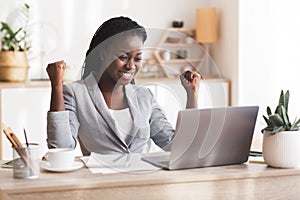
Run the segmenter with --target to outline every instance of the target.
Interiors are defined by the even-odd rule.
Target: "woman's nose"
[[[126,65],[126,68],[131,69],[135,68],[135,64],[133,60],[134,59],[130,59],[130,61],[129,59]]]

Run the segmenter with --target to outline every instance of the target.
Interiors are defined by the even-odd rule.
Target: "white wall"
[[[240,0],[239,13],[239,83],[239,89],[238,94],[239,100],[239,104],[256,104],[260,106],[258,121],[255,133],[257,137],[262,137],[260,130],[266,125],[262,117],[263,114],[266,114],[266,107],[270,105],[273,111],[278,103],[278,100],[281,89],[286,90],[290,89],[290,103],[289,108],[290,120],[293,121],[296,116],[300,117],[300,105],[299,72],[300,61],[299,57],[300,33],[299,9],[300,3],[296,1],[289,0],[284,2],[277,0],[273,1],[263,0],[265,1],[255,0],[250,1],[246,0]]]
[[[296,116],[300,117],[300,90],[298,85],[300,72],[299,68],[300,64],[299,54],[300,36],[300,21],[298,20],[300,16],[298,9],[300,5],[297,1],[289,0],[284,2],[277,0],[272,1],[266,0],[230,0],[224,1],[212,0],[206,2],[206,6],[214,6],[218,8],[219,28],[219,40],[215,43],[211,45],[211,52],[216,64],[224,76],[231,79],[232,86],[231,89],[232,105],[259,105],[260,109],[255,132],[256,148],[261,148],[261,141],[262,135],[260,131],[266,125],[262,117],[266,112],[266,107],[269,106],[274,109],[277,104],[281,89],[285,90],[289,89],[291,94],[289,112],[292,122]]]
[[[85,0],[29,0],[25,1],[15,0],[0,0],[1,13],[0,14],[0,20],[5,20],[10,11],[26,2],[31,5],[32,23],[38,23],[43,22],[43,27],[39,24],[35,26],[35,33],[39,32],[40,36],[35,36],[35,42],[32,49],[33,53],[30,62],[31,67],[30,72],[31,79],[41,77],[46,79],[45,67],[48,62],[64,59],[68,64],[77,68],[75,74],[79,75],[78,70],[81,66],[90,41],[94,33],[100,24],[109,18],[122,15],[130,17],[138,22],[148,28],[166,28],[171,26],[172,19],[180,18],[185,22],[184,27],[195,27],[196,21],[196,8],[203,6],[203,1],[183,0],[150,0]],[[43,51],[47,54],[41,58],[41,51]]]
[[[206,6],[216,7],[218,12],[218,41],[211,44],[210,52],[216,65],[223,77],[229,78],[231,81],[231,105],[238,105],[238,87],[239,89],[238,80],[238,26],[238,4],[239,0],[228,0],[224,1],[214,0],[206,1]]]

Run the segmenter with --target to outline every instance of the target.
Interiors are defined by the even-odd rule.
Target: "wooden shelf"
[[[30,80],[23,82],[0,82],[0,89],[3,88],[27,88],[44,87],[50,87],[51,85],[49,80],[45,80],[29,81]]]
[[[170,28],[167,30],[174,32],[178,32],[188,35],[190,37],[195,37],[195,32],[197,31],[193,28]]]
[[[171,79],[172,75],[164,65],[168,64],[168,67],[173,67],[169,65],[174,65],[174,68],[177,67],[177,71],[181,71],[180,67],[181,68],[187,67],[191,63],[198,71],[203,61],[203,59],[199,53],[199,57],[194,57],[197,56],[190,53],[194,50],[191,48],[197,48],[199,44],[194,40],[195,34],[195,29],[191,28],[169,28],[163,32],[162,36],[158,44],[158,48],[153,52],[153,55],[163,72],[166,77]],[[178,55],[173,52],[176,52],[180,50],[184,51],[187,55],[181,59],[173,58],[171,57]],[[169,53],[170,60],[169,58],[163,59],[161,53]],[[173,40],[175,42],[169,42]]]
[[[201,62],[201,58],[188,58],[184,59],[179,59],[163,60],[160,62],[163,64],[174,64],[178,63],[179,64],[183,63],[196,62]]]
[[[194,43],[188,44],[190,43],[164,43],[164,46],[169,47],[193,47],[196,45]]]

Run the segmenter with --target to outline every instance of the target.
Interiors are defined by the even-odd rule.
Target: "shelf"
[[[50,87],[51,85],[49,80],[30,81],[28,80],[29,81],[21,82],[0,82],[0,89],[5,88],[28,88],[45,87]]]
[[[163,72],[166,78],[172,77],[173,71],[180,71],[192,63],[192,65],[198,72],[200,67],[203,62],[203,58],[201,56],[201,52],[197,53],[197,47],[199,50],[199,43],[194,40],[195,34],[195,28],[169,28],[162,33],[162,36],[158,44],[158,48],[153,52],[153,55]],[[174,70],[172,68],[174,66]],[[179,58],[182,57],[182,59]]]
[[[195,45],[195,43],[164,43],[163,45],[167,47],[194,47]]]
[[[187,58],[185,59],[179,59],[163,60],[160,62],[163,64],[169,64],[167,63],[173,64],[180,63],[178,64],[182,63],[197,62],[201,62],[202,59],[200,58]]]
[[[191,37],[195,37],[195,32],[197,31],[193,28],[169,28],[168,31],[175,32],[177,32],[185,34]]]

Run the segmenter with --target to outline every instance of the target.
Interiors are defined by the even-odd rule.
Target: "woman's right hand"
[[[66,66],[66,64],[63,60],[48,64],[46,71],[47,71],[51,84],[52,88],[51,92],[51,96],[50,111],[61,111],[65,110],[64,104],[63,91],[63,90],[64,70]]]
[[[47,72],[52,85],[54,86],[61,85],[63,84],[64,76],[64,71],[66,67],[66,62],[65,64],[64,60],[63,60],[48,64],[47,68],[46,69]]]

